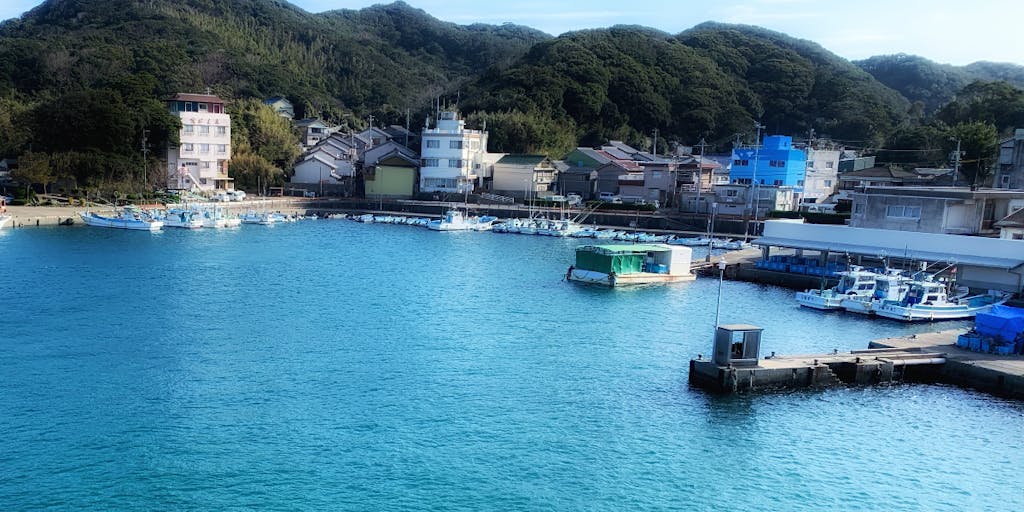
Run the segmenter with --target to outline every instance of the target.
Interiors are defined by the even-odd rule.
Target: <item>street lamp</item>
[[[711,240],[712,238],[713,228],[718,206],[717,202],[713,202],[711,205],[711,211],[708,220],[707,228],[708,250],[705,261],[710,263],[712,245]]]
[[[751,195],[750,202],[753,206],[753,222],[756,227],[757,215],[757,211],[759,204],[759,198],[754,189],[758,187],[757,174],[757,170],[759,162],[760,136],[761,130],[765,127],[758,122],[755,122],[756,133],[754,166],[752,176],[751,189],[750,187]],[[749,223],[745,231],[744,241],[747,241],[749,230]]]
[[[724,258],[719,261],[717,265],[720,272],[720,279],[718,291],[718,296],[716,310],[715,328],[716,334],[718,328],[720,324],[720,313],[722,293],[723,286],[724,280],[724,272],[727,265]]]

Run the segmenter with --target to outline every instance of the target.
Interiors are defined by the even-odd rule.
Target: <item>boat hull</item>
[[[912,306],[902,306],[897,304],[889,305],[884,305],[878,308],[876,312],[878,316],[906,322],[919,322],[968,319],[973,318],[979,313],[990,311],[995,304],[1003,304],[1004,300],[981,305],[971,306],[967,304],[939,305],[933,306],[916,304]]]
[[[90,226],[107,228],[133,230],[148,231],[157,231],[163,228],[163,222],[159,221],[154,221],[132,220],[106,217],[87,212],[81,212],[80,216],[84,223]]]
[[[612,287],[651,284],[659,284],[692,281],[697,277],[693,274],[664,274],[643,272],[617,275],[613,276],[599,272],[575,269],[567,273],[566,278],[570,281]]]
[[[816,291],[796,292],[796,300],[800,306],[826,311],[833,310],[838,310],[842,309],[842,301],[848,297],[832,295],[828,293],[822,294]]]

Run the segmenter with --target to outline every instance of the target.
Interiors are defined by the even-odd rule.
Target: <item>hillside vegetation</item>
[[[815,44],[757,27],[706,23],[675,35],[633,25],[573,32],[557,37],[516,25],[458,25],[438,20],[402,2],[314,14],[277,0],[49,0],[21,18],[0,24],[0,157],[26,157],[22,180],[45,183],[67,178],[85,186],[133,182],[159,175],[166,144],[174,141],[178,123],[163,111],[161,100],[175,92],[213,92],[238,104],[229,111],[247,126],[239,135],[275,133],[274,145],[250,138],[236,141],[246,174],[260,178],[286,175],[290,152],[280,150],[287,136],[252,99],[284,94],[296,105],[297,114],[361,129],[371,114],[378,123],[404,123],[408,112],[415,128],[421,126],[436,98],[444,97],[466,115],[474,128],[487,122],[493,152],[542,152],[558,158],[577,145],[595,145],[613,138],[647,148],[656,129],[661,152],[674,143],[693,144],[705,138],[713,151],[727,151],[735,140],[753,142],[755,120],[766,126],[762,133],[828,136],[856,148],[926,144],[916,161],[939,161],[954,128],[975,134],[1003,133],[1024,122],[1020,85],[1024,82],[1024,67],[984,63],[957,68],[907,56],[878,57],[854,65]],[[142,158],[144,139],[149,158]]]

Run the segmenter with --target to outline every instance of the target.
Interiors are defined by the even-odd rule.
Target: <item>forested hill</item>
[[[1024,66],[1006,63],[978,62],[963,66],[955,66],[937,63],[919,56],[903,54],[896,54],[872,57],[855,63],[882,83],[899,92],[911,102],[921,102],[926,112],[931,113],[953,99],[960,90],[974,81],[1005,81],[1019,88],[1024,88]]]
[[[305,114],[340,117],[342,111],[384,113],[429,105],[430,99],[481,73],[486,67],[508,63],[525,53],[534,43],[551,38],[544,33],[521,26],[457,25],[440,21],[401,2],[354,11],[345,9],[315,15],[278,0],[49,0],[21,18],[0,25],[0,96],[54,97],[74,89],[104,87],[126,75],[149,75],[159,85],[154,94],[201,90],[208,86],[230,97],[288,95]]]
[[[694,144],[703,137],[724,149],[737,133],[753,135],[754,120],[761,120],[771,133],[803,134],[810,129],[845,140],[878,141],[905,117],[910,103],[859,68],[812,43],[756,27],[705,23],[675,36],[650,29],[626,26],[569,33],[539,44],[510,68],[490,71],[470,87],[466,109],[488,112],[489,125],[504,128],[494,140],[500,149],[521,149],[531,141],[538,146],[524,149],[555,152],[578,139],[586,146],[611,138],[637,142],[659,128],[663,140]]]

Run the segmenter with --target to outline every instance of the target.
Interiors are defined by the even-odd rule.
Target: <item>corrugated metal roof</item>
[[[224,103],[224,100],[215,95],[184,93],[178,93],[168,100],[170,101],[185,101],[194,102],[217,103]]]

